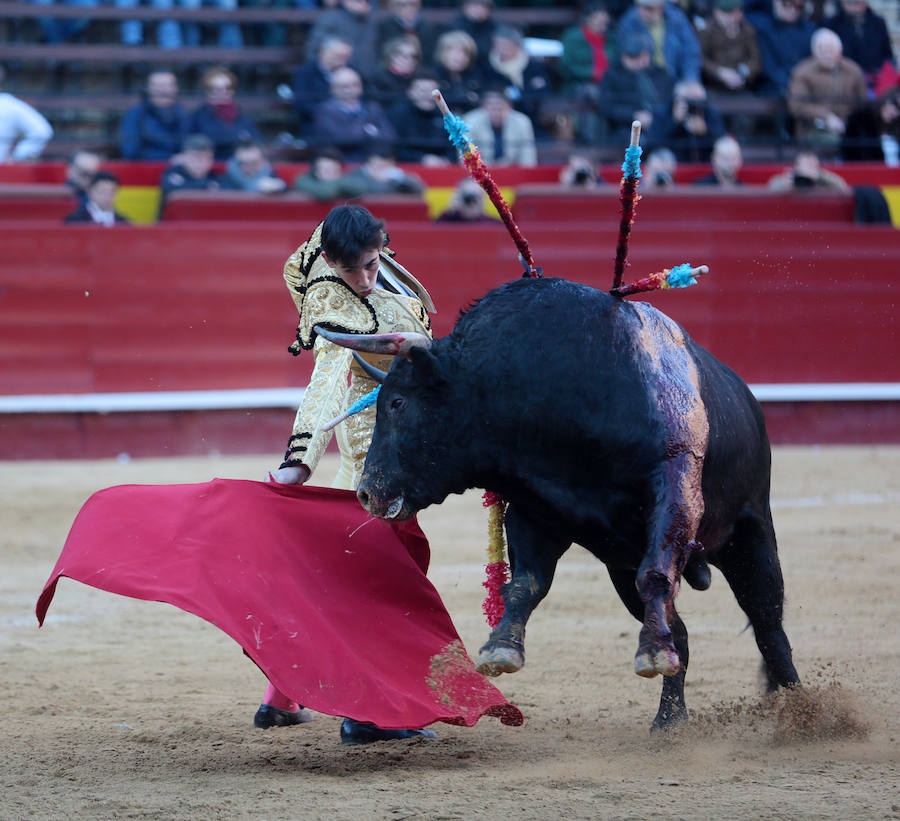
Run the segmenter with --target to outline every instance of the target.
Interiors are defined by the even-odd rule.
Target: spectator
[[[421,55],[418,43],[414,38],[399,37],[387,42],[383,50],[383,64],[369,79],[367,86],[370,97],[386,108],[400,101],[406,93],[410,81],[421,63]]]
[[[78,209],[66,216],[64,223],[91,223],[111,227],[117,224],[126,224],[130,221],[114,210],[114,203],[120,184],[119,179],[111,173],[99,171],[92,178],[86,190],[86,199],[84,203],[79,205]]]
[[[481,65],[482,69],[487,70],[487,56],[490,51],[497,24],[493,17],[493,0],[460,0],[458,15],[448,23],[445,32],[462,31],[469,35],[475,43],[475,58]]]
[[[479,184],[473,179],[469,177],[464,177],[455,188],[449,206],[437,217],[437,222],[448,223],[491,223],[495,222],[485,212],[485,193]]]
[[[160,214],[164,207],[167,196],[174,191],[190,190],[195,191],[213,191],[221,189],[220,177],[213,172],[214,160],[214,146],[210,138],[202,134],[194,134],[186,138],[182,151],[177,157],[177,162],[166,169],[161,180],[161,193]]]
[[[234,156],[227,161],[222,182],[223,187],[235,190],[251,191],[263,194],[282,193],[286,187],[284,180],[277,176],[259,144],[249,141],[238,144]]]
[[[160,69],[153,71],[148,75],[142,101],[124,113],[120,124],[119,137],[120,156],[129,160],[168,160],[177,153],[190,130],[190,117],[177,100],[178,84],[174,72]]]
[[[589,157],[580,153],[572,153],[560,171],[559,180],[560,184],[567,187],[588,190],[594,190],[604,185]]]
[[[261,135],[252,121],[241,111],[235,101],[236,76],[226,68],[219,66],[207,69],[203,74],[201,80],[205,95],[205,102],[191,115],[190,132],[194,134],[205,134],[213,142],[216,161],[225,161],[232,156],[238,143],[249,140],[261,141]]]
[[[772,0],[772,14],[757,10],[748,13],[747,18],[756,31],[762,62],[762,77],[757,88],[759,92],[770,96],[785,97],[791,73],[795,66],[810,55],[810,40],[815,27],[804,15],[805,0]]]
[[[91,21],[86,18],[68,18],[62,19],[51,17],[37,19],[37,23],[41,31],[42,40],[47,43],[56,44],[68,41],[80,35]],[[98,5],[98,0],[59,0],[65,5],[91,7]],[[27,0],[38,5],[50,5],[58,0]]]
[[[454,30],[447,32],[440,36],[436,48],[434,69],[444,98],[450,108],[463,110],[476,106],[484,89],[491,79],[497,80],[495,72],[482,69],[478,61],[478,49],[474,39],[467,32]]]
[[[716,140],[713,149],[711,158],[712,172],[705,176],[692,181],[694,185],[703,186],[717,186],[721,188],[733,188],[744,184],[737,176],[742,166],[742,150],[737,140],[732,135],[723,135]]]
[[[849,115],[841,147],[841,158],[846,161],[859,161],[882,162],[889,167],[900,167],[900,95],[900,85],[883,94],[875,101],[868,102]]]
[[[514,27],[502,25],[495,29],[492,47],[488,56],[489,63],[494,72],[508,83],[504,92],[518,110],[528,115],[534,125],[541,122],[541,105],[550,95],[552,90],[550,76],[542,60],[531,57],[525,49],[522,33]]]
[[[67,163],[65,185],[69,188],[79,204],[85,204],[87,200],[87,189],[91,181],[100,169],[101,158],[98,154],[84,149],[79,149],[74,152]]]
[[[377,102],[362,100],[362,82],[357,71],[345,66],[334,72],[331,85],[331,97],[315,108],[312,136],[316,144],[322,146],[334,146],[340,149],[348,162],[360,162],[364,160],[372,146],[377,142],[392,142],[397,138],[394,129]]]
[[[722,92],[732,94],[745,92],[753,87],[761,72],[762,61],[754,27],[744,18],[742,0],[714,0],[713,10],[704,27],[697,32],[703,58],[703,77],[710,88]]]
[[[682,81],[675,85],[670,127],[665,143],[671,146],[680,162],[709,162],[715,140],[724,134],[724,128],[721,116],[716,107],[708,102],[705,89],[699,81]]]
[[[619,59],[614,62],[603,76],[598,92],[600,112],[605,116],[607,136],[617,144],[629,144],[632,121],[639,120],[642,127],[642,143],[647,150],[661,143],[670,129],[670,115],[673,99],[673,80],[665,69],[651,62],[652,41],[648,34],[636,33],[627,36],[619,46]]]
[[[199,23],[188,21],[180,22],[173,19],[163,19],[156,25],[156,36],[158,45],[163,48],[196,47],[202,45],[201,27]],[[239,24],[231,22],[217,24],[217,47],[238,49],[243,47],[243,39]],[[137,45],[143,43],[143,23],[138,19],[126,19],[121,25],[122,42],[127,45]],[[203,0],[150,0],[150,6],[159,9],[168,9],[176,5],[186,9],[200,9]],[[233,10],[237,8],[237,0],[211,0],[210,4],[224,10]],[[122,8],[137,8],[140,4],[139,0],[114,0],[116,6]],[[134,18],[139,17],[139,12],[135,12]]]
[[[802,149],[797,152],[791,167],[769,179],[767,186],[771,191],[786,192],[792,191],[809,192],[807,191],[850,193],[850,186],[840,176],[821,167],[820,159],[816,151],[811,149]]]
[[[563,52],[560,62],[560,70],[562,77],[562,92],[573,100],[572,111],[567,115],[562,115],[560,126],[567,116],[574,136],[586,145],[603,141],[606,135],[606,118],[599,110],[599,83],[610,64],[611,37],[607,34],[611,20],[606,1],[596,0],[587,5],[581,17],[581,23],[564,31],[562,35]]]
[[[565,30],[561,37],[563,49],[560,66],[565,91],[583,99],[593,98],[590,90],[595,89],[609,65],[607,32],[610,24],[610,16],[605,3],[601,1],[587,4],[581,16],[580,23]]]
[[[330,35],[322,39],[314,57],[298,67],[294,73],[292,80],[293,103],[298,119],[298,134],[305,138],[310,136],[315,107],[329,98],[331,80],[335,71],[348,65],[353,53],[353,47],[350,41],[342,37]]]
[[[432,166],[448,165],[457,161],[457,152],[448,139],[441,114],[433,102],[432,91],[440,86],[432,73],[420,72],[413,77],[409,85],[404,99],[390,109],[389,116],[397,134],[396,153],[397,161]]]
[[[671,150],[665,147],[659,147],[649,153],[643,165],[640,187],[641,191],[672,187],[675,183],[675,174],[677,170],[677,158]]]
[[[824,26],[834,31],[839,37],[842,43],[844,56],[859,65],[863,72],[870,92],[874,90],[879,73],[886,63],[893,64],[894,59],[890,35],[884,18],[872,11],[867,0],[840,0],[840,5],[836,14],[825,21]]]
[[[376,37],[377,33],[371,14],[372,6],[370,0],[338,0],[337,4],[319,14],[309,33],[308,40],[309,53],[316,53],[321,43],[329,36],[345,39],[353,44],[353,54],[350,64],[366,78],[375,71],[378,62]]]
[[[630,35],[641,34],[650,37],[653,45],[651,55],[653,64],[666,70],[676,80],[699,80],[701,75],[702,56],[700,46],[690,21],[677,5],[666,0],[635,0],[635,5],[623,14],[616,28],[616,42],[623,43]]]
[[[0,163],[38,158],[53,135],[53,130],[49,122],[35,109],[20,99],[9,93],[0,91]],[[5,68],[0,65],[0,89],[5,84]]]
[[[531,120],[524,114],[513,109],[512,105],[500,89],[486,91],[483,96],[481,106],[464,115],[464,119],[470,130],[472,141],[478,146],[487,165],[515,165],[529,167],[537,166],[537,153],[533,126]]]
[[[846,120],[851,111],[863,103],[867,98],[865,79],[859,66],[843,56],[840,38],[830,29],[820,28],[812,36],[812,56],[798,64],[792,72],[788,92],[788,108],[795,120],[795,134],[798,140],[831,155],[836,154],[846,127]]]
[[[387,144],[376,144],[371,150],[365,162],[356,169],[346,174],[342,181],[346,190],[357,192],[352,196],[359,196],[367,194],[421,194],[425,189],[425,184],[419,177],[407,173],[397,166],[391,146]]]
[[[320,201],[329,201],[339,199],[352,198],[358,196],[358,192],[348,190],[345,184],[342,156],[338,150],[333,148],[323,148],[314,156],[306,173],[297,176],[294,181],[294,188]]]
[[[420,55],[433,55],[438,33],[435,27],[430,23],[422,19],[421,12],[422,4],[421,0],[388,0],[387,5],[388,15],[379,22],[377,28],[377,42],[382,50],[387,43],[397,38],[402,38],[416,41]]]

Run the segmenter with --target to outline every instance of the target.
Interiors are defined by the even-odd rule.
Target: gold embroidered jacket
[[[320,225],[310,238],[286,261],[284,278],[300,315],[296,340],[290,348],[294,354],[312,348],[316,363],[309,384],[297,413],[282,467],[301,464],[314,471],[331,438],[331,431],[324,431],[323,426],[377,386],[355,361],[350,350],[337,346],[318,336],[312,328],[317,325],[345,333],[382,333],[413,331],[430,335],[429,311],[435,311],[430,298],[419,282],[392,258],[392,252],[385,248],[381,255],[381,267],[417,295],[399,294],[379,287],[367,297],[358,297],[325,262],[320,253]],[[359,481],[375,423],[375,407],[371,406],[343,421],[335,430],[342,464],[333,486],[354,490]],[[366,360],[385,372],[390,368],[393,358],[364,354]]]

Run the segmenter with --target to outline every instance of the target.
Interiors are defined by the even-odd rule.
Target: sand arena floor
[[[437,724],[437,741],[416,740],[350,748],[338,744],[338,718],[321,715],[305,726],[261,732],[250,725],[265,680],[234,642],[211,625],[166,605],[135,601],[62,580],[45,626],[39,632],[32,610],[76,512],[91,492],[113,484],[206,481],[214,476],[261,479],[272,457],[53,463],[0,463],[0,654],[3,688],[0,715],[0,821],[23,819],[432,819],[900,819],[900,448],[879,448],[779,448],[774,451],[773,502],[787,589],[786,626],[807,693],[772,704],[761,700],[758,650],[730,591],[716,570],[710,591],[683,589],[677,602],[691,635],[691,661],[686,691],[693,722],[678,732],[651,737],[647,731],[658,700],[659,680],[642,680],[631,672],[639,626],[618,602],[602,565],[578,547],[563,557],[552,592],[529,622],[526,668],[497,684],[526,713],[526,725],[516,729],[485,718],[471,730]],[[475,491],[420,515],[433,548],[431,574],[471,654],[488,634],[480,612],[487,518]],[[336,465],[330,457],[316,478],[324,484]]]

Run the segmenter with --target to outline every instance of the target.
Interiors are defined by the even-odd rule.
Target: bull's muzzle
[[[392,499],[384,500],[373,494],[365,485],[361,484],[357,490],[357,498],[364,509],[373,516],[385,519],[402,519],[409,518],[410,514],[407,508],[405,499],[402,494]]]

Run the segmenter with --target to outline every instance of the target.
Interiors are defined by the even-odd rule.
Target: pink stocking
[[[282,693],[269,682],[264,696],[263,703],[273,707],[291,712],[295,712],[301,708],[297,702],[290,699]]]

